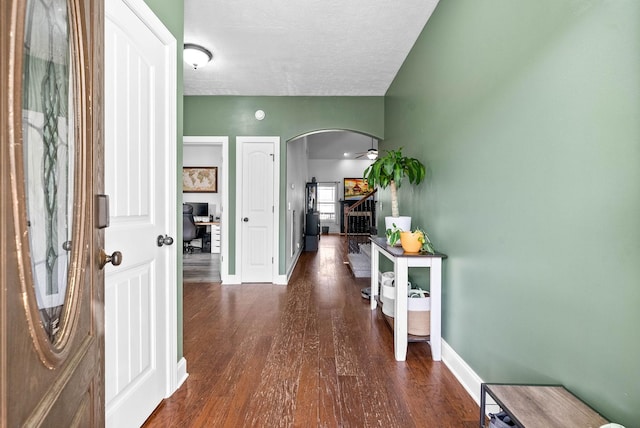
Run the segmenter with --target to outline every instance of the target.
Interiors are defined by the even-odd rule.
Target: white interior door
[[[239,196],[241,201],[240,220],[241,243],[240,248],[240,273],[242,282],[273,282],[275,265],[275,249],[274,224],[277,214],[274,199],[274,183],[276,147],[273,141],[262,141],[258,137],[244,141],[239,139],[238,149],[241,153],[241,192]]]
[[[122,254],[121,266],[107,268],[105,281],[105,390],[107,427],[139,427],[170,390],[170,363],[175,364],[175,316],[172,312],[172,297],[176,292],[176,244],[170,245],[168,239],[158,243],[158,237],[175,237],[176,182],[175,101],[175,40],[141,0],[107,0],[105,26],[105,189],[110,198],[110,226],[105,235],[107,253],[118,249]]]

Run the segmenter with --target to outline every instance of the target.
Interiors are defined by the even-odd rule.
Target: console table
[[[504,412],[510,415],[511,419],[515,422],[517,427],[536,428],[584,428],[588,427],[597,428],[609,422],[562,386],[558,385],[528,385],[483,383],[481,386],[480,427],[485,428],[486,402],[486,395],[491,396]]]
[[[394,263],[395,285],[396,298],[394,300],[394,356],[397,361],[406,361],[408,338],[407,317],[408,267],[430,267],[430,296],[431,300],[430,325],[430,334],[429,339],[433,361],[441,361],[441,276],[442,260],[448,256],[438,253],[434,254],[422,253],[407,253],[400,247],[392,247],[387,245],[386,238],[371,237],[371,289],[370,300],[371,310],[375,310],[377,306],[379,261],[379,255],[382,254]]]

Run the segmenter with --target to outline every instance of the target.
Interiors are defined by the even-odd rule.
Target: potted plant
[[[400,149],[387,151],[385,155],[379,158],[364,170],[364,177],[367,181],[370,188],[376,187],[385,188],[389,187],[391,191],[391,203],[392,217],[385,217],[385,223],[386,229],[391,229],[394,222],[397,228],[407,231],[411,229],[411,217],[405,216],[401,217],[399,213],[397,191],[400,187],[404,178],[408,178],[411,184],[419,184],[425,179],[425,166],[417,159],[402,155],[402,148],[398,148]]]
[[[419,228],[417,228],[413,231],[403,231],[399,232],[401,244],[405,252],[414,253],[420,252],[425,253],[435,253],[435,250],[426,232]]]

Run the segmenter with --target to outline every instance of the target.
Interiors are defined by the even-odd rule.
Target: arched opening
[[[291,272],[300,253],[305,250],[306,233],[307,195],[306,183],[317,182],[317,192],[316,209],[318,213],[321,227],[324,233],[338,234],[343,231],[342,214],[345,198],[345,179],[361,179],[364,171],[375,159],[373,153],[377,154],[378,137],[356,131],[327,129],[308,132],[288,140],[286,146],[286,247],[285,251],[287,273]]]

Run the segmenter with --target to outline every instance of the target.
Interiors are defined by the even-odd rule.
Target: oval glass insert
[[[28,0],[26,10],[23,67],[23,89],[22,126],[27,224],[35,295],[43,327],[51,343],[55,343],[63,322],[64,306],[67,302],[67,294],[73,242],[72,229],[74,198],[74,164],[75,152],[73,86],[73,68],[70,62],[71,48],[69,22],[69,13],[66,0]]]

